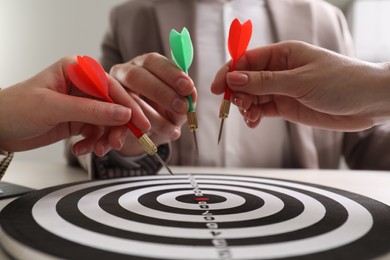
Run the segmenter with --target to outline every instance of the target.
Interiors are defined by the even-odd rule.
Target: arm
[[[93,150],[99,154],[105,154],[108,145],[115,149],[119,149],[124,145],[120,142],[125,136],[123,125],[129,120],[131,115],[139,117],[139,127],[146,130],[151,126],[136,103],[113,78],[109,76],[110,94],[118,105],[95,100],[79,91],[70,83],[65,72],[65,66],[76,61],[75,57],[66,57],[29,79],[6,88],[0,91],[0,103],[2,107],[0,111],[0,148],[10,152],[28,150],[47,145],[75,135],[84,135],[83,140],[74,148],[80,153]]]

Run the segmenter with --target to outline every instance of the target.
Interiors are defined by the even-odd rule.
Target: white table
[[[197,173],[201,174],[206,173],[210,173],[244,175],[251,175],[263,177],[277,178],[316,184],[337,188],[360,194],[375,199],[390,206],[390,172],[374,171],[327,170],[304,170],[300,169],[294,170],[267,169],[229,168],[230,169],[222,168],[178,167],[172,167],[173,173]],[[88,176],[84,171],[78,168],[72,168],[60,163],[53,163],[13,161],[3,179],[7,182],[18,184],[36,189],[67,183],[87,180]],[[13,199],[0,200],[0,208],[3,207]],[[0,251],[0,259],[8,259],[4,254]],[[168,174],[163,169],[160,174]]]

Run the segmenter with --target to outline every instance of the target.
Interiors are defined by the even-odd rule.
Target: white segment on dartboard
[[[245,259],[253,259],[253,252],[260,254],[265,258],[276,258],[308,254],[332,249],[350,243],[363,236],[369,231],[373,224],[372,216],[363,206],[348,198],[326,190],[302,184],[276,180],[236,176],[199,175],[198,184],[203,188],[202,182],[209,183],[216,180],[216,185],[225,185],[231,180],[230,184],[250,186],[255,185],[257,181],[260,186],[266,183],[301,189],[317,193],[332,199],[344,206],[348,213],[348,219],[338,228],[316,236],[297,240],[266,244],[242,246],[230,246],[229,250],[234,258]],[[84,245],[118,253],[148,257],[179,259],[187,258],[189,254],[195,259],[218,259],[218,254],[214,247],[201,246],[171,245],[139,241],[114,237],[83,229],[66,221],[59,216],[55,208],[61,198],[76,191],[104,183],[100,181],[98,184],[88,183],[72,186],[54,192],[44,197],[35,204],[32,210],[33,216],[39,225],[51,232],[65,239]],[[158,175],[154,178],[148,176],[148,180],[162,178]],[[170,176],[163,183],[170,183]],[[106,183],[115,183],[115,180],[110,180]],[[222,233],[229,231],[223,228]],[[175,183],[183,181],[175,179]],[[288,196],[293,191],[288,190]],[[280,187],[272,187],[273,190]],[[305,209],[310,205],[304,205]],[[156,226],[152,228],[162,228]],[[96,207],[96,204],[91,207]]]

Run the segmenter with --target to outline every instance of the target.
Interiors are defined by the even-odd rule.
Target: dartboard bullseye
[[[365,259],[389,253],[390,229],[390,207],[372,199],[356,194],[327,187],[277,179],[232,175],[190,174],[173,176],[161,175],[136,177],[62,185],[30,193],[15,200],[5,207],[0,214],[1,234],[1,244],[10,255],[18,259],[45,259],[49,258],[84,259],[269,259],[334,259],[338,258]]]

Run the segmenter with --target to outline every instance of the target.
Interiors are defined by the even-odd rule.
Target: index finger
[[[182,71],[173,63],[163,56],[157,53],[150,53],[138,57],[127,63],[114,66],[111,71],[110,74],[117,78],[122,85],[134,92],[138,93],[159,104],[168,110],[183,113],[187,112],[188,108],[185,97],[191,95],[195,103],[196,100],[196,90],[190,77]]]
[[[131,121],[139,128],[143,130],[147,130],[151,128],[150,123],[139,105],[126,91],[119,82],[109,75],[108,74],[109,90],[109,95],[115,103],[128,107],[132,109],[132,114]]]

